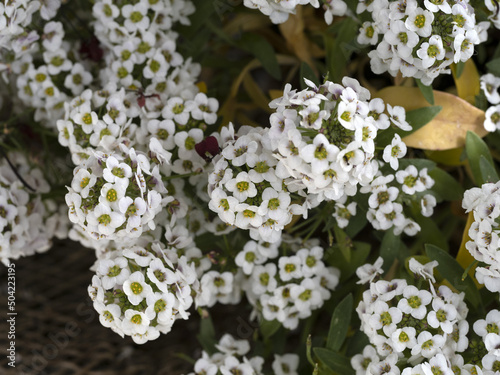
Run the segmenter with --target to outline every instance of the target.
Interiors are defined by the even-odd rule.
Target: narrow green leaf
[[[353,369],[348,358],[340,354],[325,348],[317,348],[312,348],[314,353],[318,358],[322,364],[332,371],[342,375],[346,374],[350,374],[355,373]]]
[[[328,69],[329,79],[334,82],[341,82],[343,76],[344,76],[347,65],[353,52],[352,48],[349,48],[351,42],[355,40],[358,33],[359,27],[355,20],[349,17],[347,17],[331,26],[328,30],[328,32],[324,34],[325,40],[327,67]]]
[[[451,285],[460,292],[465,292],[465,297],[476,309],[481,303],[480,295],[474,283],[470,277],[462,281],[462,277],[464,270],[456,260],[445,251],[433,245],[427,244],[425,248],[427,256],[432,260],[436,260],[439,264],[436,268],[442,276],[449,281]]]
[[[500,58],[499,58],[492,60],[485,64],[488,70],[488,72],[493,74],[497,76],[500,76]]]
[[[418,86],[425,99],[426,99],[429,104],[434,105],[434,97],[432,85],[428,86],[423,84],[420,79],[416,79],[417,86]]]
[[[200,324],[200,332],[197,336],[197,338],[203,348],[207,353],[212,354],[216,352],[215,343],[216,345],[216,340],[215,331],[211,317],[209,315],[206,317],[202,317]]]
[[[238,43],[238,47],[239,46],[246,50],[257,58],[261,62],[264,69],[272,76],[277,79],[281,79],[281,70],[278,62],[276,57],[276,53],[274,49],[270,43],[263,37],[257,34],[249,33],[244,33]]]
[[[335,224],[333,227],[334,230],[335,240],[338,246],[347,262],[350,262],[351,258],[351,254],[352,248],[353,248],[351,239],[346,235],[346,233]]]
[[[499,179],[498,175],[494,166],[486,159],[484,155],[481,155],[479,161],[480,172],[481,172],[482,179],[484,183],[488,183],[497,182]]]
[[[441,112],[443,106],[431,106],[429,107],[425,107],[409,111],[406,114],[406,119],[409,124],[414,128],[409,132],[403,132],[404,136],[411,134],[428,123]]]
[[[326,347],[331,350],[338,351],[341,347],[345,339],[350,324],[353,305],[353,299],[352,294],[349,294],[338,304],[333,313],[331,320],[327,341]]]
[[[281,323],[277,320],[270,321],[264,320],[263,320],[260,325],[260,330],[263,337],[266,340],[273,336],[279,329],[281,327]]]
[[[351,357],[362,352],[366,345],[370,344],[368,337],[364,332],[360,330],[356,330],[353,336],[351,336],[348,340],[348,344],[346,352],[347,357]]]
[[[466,143],[465,148],[474,179],[477,185],[480,186],[485,183],[481,169],[480,161],[482,155],[493,167],[494,163],[490,153],[489,149],[485,142],[476,134],[474,132],[468,131],[466,137]]]
[[[395,259],[399,258],[399,253],[401,245],[401,241],[400,236],[394,235],[393,230],[391,229],[385,232],[381,245],[380,250],[380,256],[384,259],[383,268],[385,272],[389,270]]]
[[[341,273],[340,278],[342,282],[348,279],[352,276],[357,268],[362,265],[366,263],[366,260],[370,253],[371,247],[370,243],[358,242],[354,242],[354,249],[351,253],[351,261],[347,262],[339,248],[336,246],[329,248],[325,253],[324,259],[328,262],[328,264],[337,268],[340,269]]]
[[[430,177],[434,179],[435,183],[431,189],[433,193],[437,195],[438,200],[444,200],[449,201],[458,200],[462,199],[464,192],[462,185],[453,177],[445,171],[440,168],[434,168],[428,173]]]
[[[465,63],[461,61],[459,61],[456,65],[456,77],[459,78],[462,74],[465,67]]]
[[[305,83],[304,78],[305,78],[311,81],[317,85],[319,85],[319,80],[313,70],[306,62],[302,62],[301,64],[300,71],[300,81],[301,89],[305,89],[308,88],[307,84]]]

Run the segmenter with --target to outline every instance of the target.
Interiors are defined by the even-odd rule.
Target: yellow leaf
[[[238,103],[236,97],[242,83],[251,70],[262,66],[261,62],[257,59],[253,59],[244,67],[238,76],[233,83],[228,97],[223,104],[219,110],[218,115],[223,117],[221,127],[226,125],[231,122],[235,119],[236,112],[238,108],[241,108],[241,103]],[[290,56],[281,55],[277,55],[277,60],[280,65],[293,65],[297,63],[296,59]],[[261,92],[264,97],[266,96]]]
[[[430,122],[418,130],[408,136],[404,137],[403,141],[410,147],[429,150],[447,150],[464,146],[467,131],[473,131],[481,137],[484,137],[487,133],[483,126],[485,115],[483,111],[473,106],[464,100],[454,95],[439,91],[434,91],[435,105],[444,107],[440,113]],[[386,103],[403,107],[408,111],[431,105],[425,99],[418,87],[396,87],[392,86],[379,91],[376,96],[383,99]]]
[[[281,90],[276,90],[273,89],[269,90],[269,95],[272,101],[273,100],[279,98],[283,96],[283,91]]]
[[[462,73],[458,79],[456,76],[456,64],[451,64],[451,69],[457,90],[458,96],[463,99],[472,104],[475,104],[475,98],[480,92],[480,77],[476,67],[472,59],[469,59],[465,64]]]
[[[475,261],[475,260],[465,246],[466,243],[471,240],[468,234],[470,227],[474,221],[473,212],[469,212],[467,222],[462,236],[462,240],[460,248],[456,258],[457,262],[465,269],[472,263]],[[474,276],[476,267],[476,265],[469,270],[468,274],[472,279],[476,285],[478,289],[483,287],[483,285],[478,283]]]
[[[262,17],[262,15],[257,13],[239,13],[229,22],[224,26],[223,30],[227,35],[231,35],[242,32],[256,30],[260,30],[270,24],[271,24],[270,17]]]
[[[460,158],[464,150],[463,146],[458,148],[455,148],[447,150],[440,151],[430,150],[425,150],[425,154],[427,158],[440,164],[451,166],[461,166],[467,164],[466,160],[461,161]]]
[[[207,93],[207,86],[205,82],[203,81],[201,81],[196,84],[196,85],[200,91],[200,92],[205,93]]]
[[[303,8],[299,5],[296,9],[296,14],[291,14],[286,22],[279,25],[280,30],[286,41],[288,47],[300,60],[305,62],[314,70],[316,69],[311,53],[311,47],[312,43],[306,36],[304,30],[304,21],[302,16]]]
[[[269,113],[272,113],[273,111],[269,106],[270,99],[265,95],[257,84],[254,80],[251,75],[247,74],[243,80],[243,85],[246,91],[254,103],[260,108]]]

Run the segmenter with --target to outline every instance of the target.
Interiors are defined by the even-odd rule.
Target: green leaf
[[[481,170],[480,160],[482,155],[488,163],[489,162],[493,167],[494,163],[490,153],[489,149],[485,142],[476,134],[474,132],[468,131],[466,137],[466,143],[465,148],[474,179],[477,185],[480,186],[486,183]],[[486,173],[492,170],[487,168],[483,164],[483,168]]]
[[[499,58],[492,60],[485,64],[488,70],[488,72],[493,74],[497,76],[500,76],[500,58]]]
[[[246,50],[253,55],[259,60],[266,71],[272,76],[277,79],[281,79],[281,70],[278,62],[276,57],[276,53],[274,49],[270,43],[263,37],[257,34],[249,33],[244,33],[238,43],[238,47],[239,46]]]
[[[211,317],[210,315],[201,318],[200,325],[200,332],[197,336],[197,338],[204,350],[211,355],[217,351],[215,347],[216,341],[215,331]]]
[[[260,330],[263,337],[266,340],[273,336],[279,329],[281,327],[281,323],[277,320],[270,321],[264,320],[263,319],[260,325]]]
[[[350,252],[351,258],[350,262],[347,262],[339,248],[336,246],[329,248],[325,253],[324,259],[328,262],[329,265],[336,267],[341,270],[340,278],[342,282],[348,279],[352,275],[358,267],[364,264],[366,260],[370,253],[371,247],[370,243],[358,242],[354,242],[354,250]]]
[[[395,260],[399,258],[400,249],[402,244],[400,236],[394,235],[393,230],[389,228],[385,233],[380,246],[380,255],[384,261],[382,269],[387,272]]]
[[[417,86],[418,86],[424,97],[427,101],[429,104],[434,105],[434,95],[432,85],[428,86],[423,84],[420,79],[416,79]]]
[[[438,197],[441,200],[451,201],[456,200],[461,200],[464,194],[464,190],[461,184],[453,177],[445,171],[440,168],[434,168],[428,173],[430,177],[434,179],[435,183],[431,189]]]
[[[327,341],[326,347],[331,350],[338,351],[341,347],[345,339],[350,324],[353,305],[353,298],[352,294],[349,294],[338,304],[333,313],[331,320]]]
[[[309,86],[305,83],[304,78],[306,78],[314,83],[314,84],[319,85],[319,81],[318,78],[312,69],[306,62],[302,62],[301,64],[300,71],[300,81],[301,89],[307,89]]]
[[[350,337],[348,341],[348,346],[346,352],[347,357],[351,357],[362,352],[366,345],[370,344],[368,337],[364,332],[360,330],[356,330],[353,336]]]
[[[455,72],[457,79],[458,77],[459,79],[463,72],[465,67],[465,63],[461,61],[459,61],[456,65],[456,74]]]
[[[406,136],[414,132],[430,122],[433,119],[440,113],[443,107],[441,106],[431,106],[429,107],[425,107],[409,111],[406,114],[406,121],[414,128],[409,132],[402,133]]]
[[[347,17],[331,26],[328,30],[328,32],[324,34],[326,51],[326,59],[329,79],[334,82],[341,82],[342,78],[345,74],[345,71],[353,50],[350,46],[350,44],[356,37],[358,33],[359,27],[357,23],[354,19]]]
[[[474,283],[470,277],[462,281],[462,277],[464,270],[456,260],[456,259],[443,250],[431,244],[426,244],[425,248],[427,256],[432,260],[436,260],[439,264],[436,268],[442,276],[449,281],[452,286],[460,292],[465,292],[465,298],[476,308],[481,305],[481,301],[479,293]]]
[[[436,168],[436,163],[430,160],[426,159],[408,158],[404,158],[399,161],[399,166],[400,164],[399,170],[402,170],[407,168],[408,166],[412,165],[416,167],[419,171],[427,167],[428,171],[428,172],[434,170],[435,166]]]
[[[479,161],[479,165],[482,178],[482,180],[486,183],[490,183],[497,182],[499,179],[498,175],[494,166],[486,159],[484,155],[481,155]]]
[[[313,352],[323,365],[329,369],[339,374],[345,375],[354,373],[353,369],[348,358],[340,354],[325,348],[313,348]]]
[[[333,225],[333,226],[335,238],[335,242],[336,242],[343,255],[347,262],[350,262],[351,258],[351,251],[353,247],[352,241],[351,240],[342,229],[340,229],[337,224]]]

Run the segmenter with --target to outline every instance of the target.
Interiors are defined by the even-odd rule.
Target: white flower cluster
[[[100,77],[102,82],[114,82],[120,87],[131,89],[141,89],[146,93],[154,95],[179,96],[192,98],[198,90],[194,84],[200,72],[200,65],[192,63],[190,59],[186,60],[176,51],[176,42],[177,34],[171,30],[173,23],[178,22],[189,24],[187,16],[194,12],[195,8],[192,2],[188,0],[181,0],[169,1],[164,0],[156,1],[141,0],[132,4],[125,2],[116,2],[108,0],[95,1],[93,8],[95,20],[93,24],[97,37],[103,45],[108,47],[108,52],[104,57],[106,68],[102,70]]]
[[[464,301],[464,293],[457,294],[443,284],[435,291],[432,281],[432,269],[430,275],[424,278],[429,281],[429,290],[421,289],[407,283],[405,279],[395,279],[390,281],[380,280],[370,284],[370,289],[364,292],[363,299],[356,309],[361,320],[361,329],[368,337],[371,344],[360,354],[353,357],[351,363],[357,374],[402,374],[406,375],[427,374],[453,374],[456,369],[463,370],[464,359],[460,354],[468,348],[469,342],[467,335],[470,326],[466,320],[468,309]],[[423,271],[425,267],[419,264],[418,270]],[[403,371],[399,370],[402,365]]]
[[[16,1],[6,1],[0,5],[0,47],[5,50],[12,51],[17,58],[28,52],[31,48],[33,42],[37,41],[40,37],[37,32],[31,28],[32,24],[36,18],[40,17],[46,21],[52,19],[56,14],[61,4],[60,0],[43,1],[33,0],[20,0]],[[0,56],[4,55],[0,52]]]
[[[272,0],[244,0],[244,5],[249,8],[253,9],[257,9],[266,15],[270,17],[271,21],[276,24],[282,23],[286,21],[290,14],[295,14],[295,8],[299,5],[303,5],[310,4],[316,8],[320,5],[318,0],[278,0],[280,1]]]
[[[94,2],[92,10],[95,20],[93,24],[99,39],[107,41],[106,45],[118,45],[127,43],[134,37],[138,37],[147,43],[150,40],[142,33],[149,32],[153,34],[169,32],[173,24],[179,22],[185,25],[189,25],[190,23],[188,16],[195,12],[194,4],[189,0],[150,0],[126,1],[98,0]]]
[[[376,45],[376,49],[369,53],[372,71],[378,74],[388,71],[393,77],[400,72],[405,77],[414,77],[420,79],[424,85],[430,85],[439,74],[450,73],[449,67],[452,63],[465,62],[474,54],[474,46],[487,39],[485,32],[490,22],[477,24],[474,10],[467,0],[453,1],[441,0],[437,1],[431,0],[381,0],[365,1],[358,2],[357,11],[358,15],[366,11],[371,14],[372,22],[363,22],[358,39],[358,43]],[[383,40],[379,41],[381,35]]]
[[[484,3],[490,14],[488,14],[488,18],[491,22],[495,28],[500,29],[500,14],[498,10],[498,4],[493,0],[485,0]]]
[[[221,220],[242,229],[249,229],[253,238],[271,242],[279,241],[283,228],[291,221],[293,214],[303,213],[303,209],[300,205],[291,203],[292,197],[285,185],[283,179],[278,176],[275,169],[278,162],[271,151],[269,145],[270,129],[243,127],[234,137],[231,126],[222,137],[227,139],[223,145],[222,154],[214,159],[214,170],[209,177],[208,191],[210,196],[209,208],[218,214]]]
[[[256,356],[247,359],[246,355],[250,352],[250,345],[248,341],[244,340],[238,340],[229,334],[225,334],[216,345],[218,352],[210,355],[203,350],[201,358],[197,360],[194,366],[194,372],[187,375],[215,375],[219,374],[226,375],[236,374],[253,375],[263,375],[264,357]],[[287,354],[279,355],[275,354],[272,366],[274,375],[298,375],[299,356],[295,354]]]
[[[96,265],[96,273],[88,290],[102,325],[111,329],[123,337],[124,335],[131,336],[134,341],[139,344],[158,338],[160,333],[168,333],[177,319],[187,319],[189,315],[187,311],[193,303],[193,296],[196,295],[198,280],[194,266],[189,265],[185,257],[178,258],[176,254],[164,248],[158,243],[150,243],[144,247],[138,246],[127,247],[108,253],[106,257],[99,260]]]
[[[81,93],[94,80],[91,72],[93,64],[83,60],[79,52],[80,43],[69,43],[65,38],[65,33],[62,22],[52,21],[43,25],[43,33],[40,39],[30,52],[21,58],[17,59],[10,64],[10,70],[17,75],[16,83],[18,96],[24,106],[35,109],[34,119],[40,121],[46,126],[53,128],[56,120],[62,118],[64,113],[64,103],[72,97]]]
[[[368,185],[375,177],[379,168],[379,161],[376,156],[376,139],[378,131],[389,128],[391,124],[406,131],[412,128],[406,121],[405,111],[402,107],[386,105],[378,98],[370,100],[370,93],[354,79],[345,76],[341,85],[328,81],[318,87],[308,80],[309,88],[301,91],[292,90],[289,84],[285,87],[284,96],[271,102],[270,106],[277,110],[270,118],[271,126],[269,138],[276,157],[279,161],[276,167],[276,175],[284,180],[287,188],[297,190],[307,190],[308,199],[318,202],[326,200],[340,200],[344,197],[356,194],[358,185]],[[406,147],[397,134],[391,144],[387,146],[382,157],[395,170],[398,166],[398,159],[405,155]],[[387,108],[389,116],[384,113]]]
[[[485,115],[484,127],[487,131],[491,132],[495,132],[496,130],[500,130],[500,94],[499,90],[500,86],[500,78],[490,73],[483,75],[480,79],[480,85],[485,95],[487,100],[491,106],[486,110]]]
[[[474,221],[470,227],[468,234],[471,240],[466,243],[466,248],[476,260],[485,264],[485,265],[476,268],[476,279],[488,289],[493,292],[500,292],[500,259],[498,250],[500,246],[499,236],[500,234],[500,226],[497,221],[500,216],[500,207],[499,203],[500,195],[500,182],[494,183],[486,183],[480,188],[473,188],[466,191],[464,197],[462,204],[467,213],[473,211]]]
[[[323,261],[324,249],[318,246],[304,247],[287,256],[280,256],[276,262],[266,261],[266,258],[276,258],[278,251],[271,247],[265,247],[251,240],[238,255],[235,262],[241,266],[246,278],[243,284],[243,288],[249,301],[266,321],[278,320],[286,329],[294,329],[298,326],[299,320],[309,317],[313,311],[322,307],[325,301],[331,297],[331,293],[339,283],[340,271],[335,268],[326,266]]]
[[[320,2],[317,0],[244,0],[244,5],[249,8],[259,10],[264,14],[270,17],[271,21],[276,24],[282,23],[288,20],[290,14],[295,14],[297,5],[311,5],[316,8],[320,8]],[[331,24],[333,21],[333,16],[343,16],[350,13],[344,0],[321,0],[321,6],[325,12],[324,17],[327,24]]]
[[[81,226],[93,239],[124,239],[137,238],[145,231],[155,228],[154,218],[172,197],[167,196],[167,192],[159,173],[159,166],[143,152],[136,152],[134,148],[128,149],[122,145],[121,152],[115,152],[110,155],[97,153],[75,168],[73,180],[66,196],[66,202],[69,208],[69,217],[72,222]]]
[[[394,233],[398,235],[403,232],[411,237],[420,231],[420,226],[413,220],[405,216],[403,211],[404,205],[410,205],[415,202],[420,208],[420,213],[427,218],[431,216],[437,203],[435,197],[427,192],[434,184],[434,180],[427,174],[427,168],[424,168],[419,171],[414,165],[409,165],[406,169],[397,171],[395,174],[381,175],[376,178],[367,186],[363,186],[360,190],[363,193],[370,194],[368,201],[369,208],[367,214],[367,218],[373,227],[378,230],[386,230],[393,228]]]
[[[9,159],[19,175],[31,188],[26,187],[3,157],[0,166],[0,261],[6,265],[10,264],[9,260],[31,255],[37,252],[47,251],[52,245],[51,240],[54,235],[62,239],[67,236],[67,226],[64,220],[66,213],[60,213],[53,201],[43,198],[43,194],[47,193],[51,190],[40,169],[30,166],[28,162],[21,154],[11,153]]]
[[[482,373],[484,375],[492,375],[497,374],[500,370],[500,354],[498,350],[500,343],[500,311],[495,309],[489,311],[484,319],[480,319],[474,323],[473,328],[474,332],[480,337],[486,351],[486,353],[481,357]],[[474,354],[481,356],[482,352]]]

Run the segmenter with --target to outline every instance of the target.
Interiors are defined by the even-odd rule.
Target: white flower
[[[299,356],[295,354],[288,354],[280,355],[274,354],[274,360],[272,364],[272,368],[275,375],[298,375]]]
[[[396,133],[390,145],[386,146],[383,153],[383,160],[389,163],[394,170],[397,170],[399,166],[399,162],[398,159],[404,157],[406,154],[407,148],[406,144],[402,141],[400,136]]]
[[[121,329],[121,311],[120,307],[116,304],[110,304],[106,305],[99,301],[95,301],[93,306],[99,314],[99,320],[101,324],[105,327],[113,329],[115,332],[119,333]],[[123,338],[123,333],[121,335]]]
[[[226,183],[225,188],[229,191],[233,193],[234,197],[240,201],[240,202],[244,202],[247,198],[251,198],[257,196],[257,190],[254,184],[251,180],[247,172],[240,172],[236,177],[230,180]]]
[[[123,292],[127,295],[128,299],[132,305],[136,306],[140,303],[146,298],[153,293],[151,286],[145,282],[144,273],[143,275],[140,271],[136,271],[130,275],[128,279],[123,283]]]
[[[209,125],[215,123],[217,119],[217,112],[219,105],[217,99],[213,98],[209,98],[203,93],[198,93],[193,100],[191,115],[194,119],[198,120],[202,120]]]
[[[116,228],[120,227],[124,223],[125,219],[124,215],[118,212],[112,211],[108,205],[103,203],[99,203],[87,216],[87,220],[89,225],[97,227],[98,232],[102,235],[108,236],[115,232]]]
[[[247,275],[252,274],[253,269],[255,265],[262,264],[266,260],[260,253],[257,249],[257,244],[253,241],[248,241],[245,245],[242,251],[239,252],[236,257],[235,260],[236,265],[242,268],[243,272]]]
[[[247,354],[250,350],[250,345],[248,341],[244,340],[237,340],[229,334],[224,334],[217,344],[215,346],[219,351],[229,356],[234,355],[243,356]]]
[[[302,273],[301,260],[298,256],[285,257],[284,256],[279,259],[278,264],[280,280],[285,281],[289,281],[293,279],[297,279],[302,277]]]
[[[432,35],[429,39],[429,42],[422,43],[417,53],[418,57],[422,58],[422,66],[425,70],[430,67],[438,60],[442,60],[445,56],[445,52],[442,40],[440,36],[436,35]]]
[[[486,111],[485,116],[484,127],[487,131],[492,132],[497,131],[495,130],[500,129],[500,105],[496,105],[494,106],[490,106]]]
[[[383,274],[383,268],[382,270],[383,261],[382,257],[378,257],[373,265],[368,263],[364,265],[357,268],[355,273],[360,280],[356,284],[361,284],[372,283],[377,276]]]
[[[474,44],[479,44],[479,40],[476,29],[470,29],[465,34],[461,33],[456,36],[453,44],[455,51],[454,58],[454,62],[457,63],[460,61],[464,62],[468,60],[472,55],[474,51]]]
[[[499,90],[500,86],[500,77],[496,77],[495,75],[490,73],[483,75],[480,79],[480,85],[489,103],[495,105],[500,104],[500,94]]]
[[[406,348],[410,349],[417,344],[416,337],[416,332],[415,328],[411,327],[404,327],[398,329],[392,333],[391,337],[393,349],[397,352],[403,352]]]
[[[446,303],[442,300],[438,298],[434,298],[432,302],[432,306],[433,310],[429,312],[427,316],[427,320],[430,326],[434,328],[440,327],[444,332],[450,334],[453,330],[453,324],[455,323],[457,315],[457,311],[455,307],[451,304]]]
[[[406,113],[404,108],[400,106],[392,106],[389,104],[387,104],[387,109],[389,113],[391,122],[395,125],[401,129],[405,131],[411,131],[412,127],[406,122]]]
[[[235,221],[235,210],[236,206],[239,202],[236,198],[229,196],[220,188],[216,188],[211,194],[211,199],[209,202],[208,206],[210,209],[218,214],[221,220],[229,224],[233,225]]]
[[[417,340],[417,345],[414,346],[411,351],[412,356],[420,355],[426,358],[431,358],[439,352],[444,346],[446,339],[443,335],[433,335],[427,331],[423,331],[418,335]]]
[[[149,326],[151,321],[155,317],[151,315],[148,316],[145,312],[141,312],[136,310],[129,309],[124,312],[124,319],[122,323],[122,328],[125,334],[129,335],[138,334],[145,334]]]
[[[130,166],[125,163],[121,163],[113,156],[109,156],[106,160],[106,167],[103,171],[103,178],[108,182],[113,183],[121,179],[129,179],[132,175],[132,170]]]
[[[432,281],[434,283],[436,282],[434,276],[433,277],[434,268],[439,265],[437,261],[433,261],[429,262],[424,265],[420,264],[415,258],[411,258],[409,262],[409,267],[410,271],[414,273],[419,275],[425,279]]]
[[[432,23],[434,19],[434,15],[432,12],[423,9],[419,7],[413,7],[407,6],[406,13],[409,17],[405,20],[405,24],[408,29],[416,33],[422,37],[427,37],[431,35],[432,29]]]
[[[356,372],[356,375],[365,375],[369,367],[370,363],[377,363],[380,359],[374,347],[370,345],[364,346],[363,353],[354,355],[351,359],[351,364],[353,368]]]
[[[121,12],[125,20],[124,25],[127,30],[132,33],[141,30],[146,31],[150,25],[150,21],[147,15],[148,9],[144,2],[140,2],[132,6],[129,4],[125,5],[121,8]]]
[[[130,275],[130,271],[128,268],[128,264],[127,260],[123,257],[118,257],[114,259],[103,259],[98,262],[96,272],[102,279],[102,284],[105,289],[111,289],[115,287],[115,285],[122,285],[127,280]]]
[[[420,290],[411,285],[406,287],[403,292],[403,298],[399,301],[397,306],[402,312],[406,314],[410,314],[416,319],[422,319],[426,316],[427,312],[427,308],[426,306],[430,304],[432,300],[432,294],[425,290]]]

